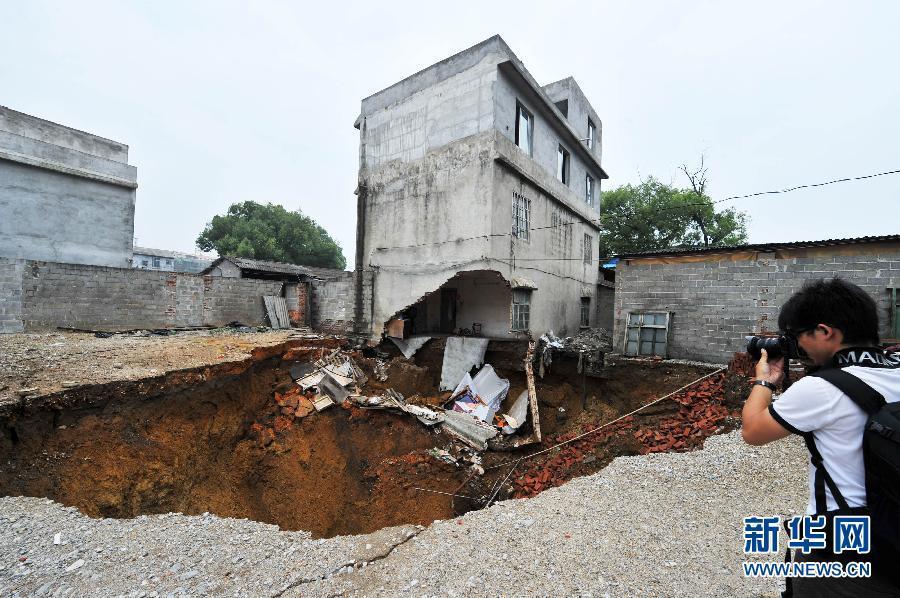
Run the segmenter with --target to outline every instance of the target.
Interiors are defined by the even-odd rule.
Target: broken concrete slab
[[[452,411],[444,411],[443,429],[452,435],[458,438],[467,444],[478,450],[487,450],[487,441],[498,434],[498,430],[492,426],[488,426],[471,415]]]
[[[414,337],[407,339],[402,339],[389,336],[388,338],[396,345],[406,359],[410,359],[422,346],[432,338],[427,336],[418,337]]]
[[[474,367],[481,366],[484,362],[484,356],[489,342],[487,338],[465,337],[452,336],[447,338],[444,352],[440,385],[439,390],[444,391],[453,389],[465,375]]]

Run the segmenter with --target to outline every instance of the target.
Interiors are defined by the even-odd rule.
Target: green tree
[[[347,263],[339,244],[331,238],[327,232],[313,220],[300,212],[287,211],[282,206],[269,203],[264,205],[251,201],[231,205],[225,215],[215,215],[197,239],[197,246],[204,251],[216,250],[220,255],[241,257],[311,266],[344,269]]]
[[[651,177],[636,185],[628,184],[602,194],[600,221],[601,226],[600,241],[601,257],[631,252],[667,249],[677,247],[703,247],[739,245],[747,242],[746,226],[747,214],[732,208],[716,211],[715,205],[706,192],[706,172],[701,160],[701,168],[694,170],[682,167],[691,184],[691,189],[681,189],[663,183]]]

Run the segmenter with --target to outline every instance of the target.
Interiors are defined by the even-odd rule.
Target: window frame
[[[580,310],[580,328],[590,328],[590,313],[591,297],[587,297],[581,297]]]
[[[588,206],[593,207],[594,205],[594,199],[595,179],[589,174],[585,174],[585,201]]]
[[[596,126],[593,122],[591,118],[588,118],[588,122],[587,145],[588,149],[594,149],[596,134]]]
[[[153,257],[152,260],[152,267],[155,268],[161,268],[161,258],[157,257]]]
[[[511,293],[510,316],[510,332],[529,332],[530,328],[530,308],[533,289],[525,288],[513,288]],[[525,326],[519,328],[517,325]]]
[[[531,200],[517,191],[513,191],[512,198],[512,222],[511,233],[513,237],[525,242],[530,242],[530,222]]]
[[[563,147],[562,144],[558,144],[557,161],[557,179],[565,185],[567,186],[570,184],[571,164],[571,157],[570,152]]]
[[[639,357],[646,356],[658,356],[666,359],[668,348],[668,336],[671,319],[671,312],[665,311],[626,312],[623,342],[623,355]],[[651,353],[642,352],[642,346],[649,342]],[[644,330],[652,331],[653,339],[645,339]],[[661,325],[657,323],[657,316],[664,316],[664,321]],[[633,330],[637,330],[634,338],[629,340],[629,333]],[[635,353],[630,352],[629,343],[633,343],[635,347]],[[646,323],[647,316],[653,316],[653,323]],[[657,338],[659,330],[663,330],[662,341]],[[662,353],[656,353],[657,345],[662,345]]]
[[[591,264],[593,260],[593,243],[594,241],[593,236],[588,234],[589,233],[584,233],[583,242],[583,264]]]
[[[530,156],[533,156],[534,132],[534,114],[526,108],[518,99],[516,102],[515,129],[515,144]],[[523,114],[528,125],[529,132],[528,139],[528,148],[523,147],[521,143],[521,137],[520,126]]]

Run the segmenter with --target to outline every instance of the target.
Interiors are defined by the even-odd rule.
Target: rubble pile
[[[594,461],[602,454],[608,441],[615,437],[623,444],[627,444],[630,436],[639,443],[635,448],[639,454],[672,451],[684,451],[700,446],[705,438],[721,431],[723,423],[730,413],[725,405],[724,372],[695,384],[668,399],[679,405],[676,413],[651,422],[646,418],[629,416],[601,428],[599,421],[548,439],[549,445],[567,442],[593,429],[600,428],[595,432],[586,434],[583,438],[563,446],[549,457],[531,464],[529,468],[513,479],[515,497],[531,497],[548,488],[561,485],[574,476],[573,468],[580,464]]]

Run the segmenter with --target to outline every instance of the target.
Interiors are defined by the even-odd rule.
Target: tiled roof
[[[679,247],[660,250],[654,250],[639,252],[624,253],[616,256],[621,259],[673,255],[678,255],[712,253],[725,253],[739,251],[773,251],[781,249],[863,244],[900,241],[900,235],[883,235],[881,236],[868,236],[852,238],[775,243],[757,244],[749,244],[733,246],[703,247]]]

